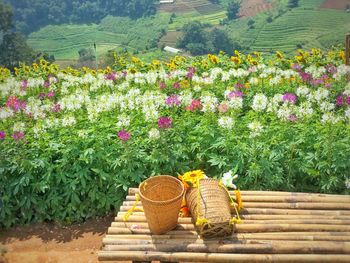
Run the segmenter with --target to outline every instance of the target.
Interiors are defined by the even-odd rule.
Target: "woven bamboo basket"
[[[230,221],[232,218],[230,207],[230,200],[227,191],[221,186],[220,186],[218,181],[214,179],[201,179],[199,182],[199,188],[191,188],[187,190],[186,196],[186,203],[190,210],[193,220],[198,223],[198,218],[202,218],[206,220],[200,224],[196,224],[197,231],[201,237],[206,239],[227,237],[231,235],[233,231],[233,227]],[[198,208],[198,200],[200,204]]]
[[[140,184],[139,189],[140,197],[148,224],[150,231],[154,234],[162,234],[174,229],[177,225],[179,213],[185,190],[182,182],[174,177],[166,175],[162,175],[158,176],[152,177]]]

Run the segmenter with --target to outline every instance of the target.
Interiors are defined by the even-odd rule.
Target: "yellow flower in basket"
[[[181,176],[180,174],[178,177],[183,183],[185,187],[185,189],[187,189],[191,187],[197,187],[197,181],[200,179],[206,178],[206,176],[202,170],[195,170],[193,171],[187,172],[183,175]]]

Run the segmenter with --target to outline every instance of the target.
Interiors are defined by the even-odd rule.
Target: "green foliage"
[[[241,2],[237,0],[236,0],[229,2],[227,9],[227,17],[229,20],[233,20],[237,18],[238,18],[238,13],[241,6]]]
[[[51,24],[76,23],[95,23],[100,21],[104,17],[108,15],[123,16],[127,16],[134,19],[139,18],[145,15],[147,16],[155,13],[156,9],[155,10],[154,0],[104,0],[98,1],[90,0],[86,1],[78,0],[65,0],[61,1],[55,0],[49,0],[45,1],[39,0],[24,0],[20,1],[14,0],[7,0],[7,2],[13,6],[16,22],[16,28],[27,34],[47,25]]]
[[[294,8],[299,6],[299,0],[289,0],[288,3],[288,7],[290,8]]]

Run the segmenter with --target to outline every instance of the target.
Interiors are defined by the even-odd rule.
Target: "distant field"
[[[323,4],[320,6],[323,8],[337,9],[342,10],[346,10],[344,9],[348,6],[346,5],[350,5],[350,0],[325,0]]]

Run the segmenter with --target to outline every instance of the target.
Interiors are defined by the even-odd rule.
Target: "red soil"
[[[102,244],[102,240],[108,228],[113,220],[111,216],[100,219],[89,220],[82,224],[65,227],[52,224],[36,224],[12,228],[7,230],[0,230],[0,262],[1,263],[91,263],[98,262],[97,257],[97,252],[100,248]],[[8,251],[1,257],[1,252],[4,249]]]
[[[345,10],[347,5],[350,5],[350,0],[325,0],[321,7],[322,8],[334,9]]]
[[[259,13],[267,11],[272,9],[273,7],[273,3],[268,2],[265,0],[246,0],[242,2],[242,6],[240,12],[239,11],[239,16],[244,17],[252,17],[258,14]]]

